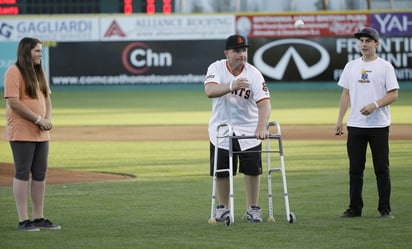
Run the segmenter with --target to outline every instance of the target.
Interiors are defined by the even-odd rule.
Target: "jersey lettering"
[[[250,97],[250,91],[251,93],[250,89],[242,88],[241,89],[233,91],[232,94],[234,94],[240,97],[243,97],[245,99],[249,99]]]

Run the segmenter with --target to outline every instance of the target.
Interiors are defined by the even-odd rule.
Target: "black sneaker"
[[[395,218],[391,213],[390,211],[385,211],[381,213],[381,218],[386,219],[391,219]]]
[[[361,217],[361,213],[360,212],[356,212],[351,209],[347,209],[341,216],[340,214],[340,218],[350,218]]]
[[[29,220],[24,220],[26,221],[19,222],[17,228],[22,231],[26,231],[31,232],[36,231],[40,231],[40,229],[38,227],[34,226],[33,222],[32,222]]]
[[[55,230],[61,229],[61,226],[56,224],[53,224],[50,220],[42,218],[38,219],[36,219],[33,221],[33,225],[38,228],[40,229]]]

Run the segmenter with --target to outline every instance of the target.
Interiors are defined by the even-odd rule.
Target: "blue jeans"
[[[389,164],[389,127],[381,128],[364,128],[348,127],[347,151],[350,165],[349,170],[350,184],[350,188],[349,192],[350,196],[350,203],[349,208],[358,213],[361,214],[363,206],[362,192],[364,171],[365,167],[367,145],[369,144],[371,151],[379,198],[378,209],[380,213],[391,211],[390,202],[391,186]]]

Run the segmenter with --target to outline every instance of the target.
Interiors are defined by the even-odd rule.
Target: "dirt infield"
[[[197,140],[208,140],[208,135],[207,126],[133,126],[111,127],[101,126],[103,127],[62,127],[54,128],[51,135],[53,141],[174,141]],[[345,136],[339,137],[334,136],[334,126],[318,125],[287,125],[281,127],[283,140],[341,140]],[[396,140],[412,140],[412,125],[392,125],[390,132],[391,139]]]
[[[207,126],[127,126],[123,127],[57,127],[52,130],[52,141],[180,141],[201,140],[208,141]],[[134,176],[125,175],[77,171],[55,169],[51,166],[48,172],[48,176],[47,180],[48,184],[66,184],[80,182],[86,182],[128,179]],[[333,135],[334,126],[314,126],[294,125],[292,126],[282,126],[282,136],[283,140],[338,140],[345,141],[345,135],[338,137]],[[412,140],[412,125],[392,125],[390,132],[390,140]],[[12,164],[0,163],[0,186],[10,186],[12,182],[14,168]],[[4,128],[0,127],[0,134],[3,134]]]

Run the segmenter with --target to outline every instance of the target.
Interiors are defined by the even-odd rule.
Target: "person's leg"
[[[261,148],[261,144],[253,148],[246,150],[247,151],[260,151],[258,152],[244,153],[239,155],[240,162],[239,171],[244,174],[244,179],[246,198],[246,203],[248,208],[252,206],[258,206],[259,199],[260,185],[260,176],[262,173],[262,167],[261,152],[260,154]]]
[[[13,193],[15,201],[19,222],[22,222],[29,219],[28,210],[28,198],[30,171],[31,166],[33,157],[32,156],[34,152],[34,144],[29,142],[10,142],[10,144],[12,151],[15,168],[15,172],[13,182]]]
[[[28,209],[28,189],[29,181],[17,180],[19,179],[14,178],[13,181],[13,193],[15,201],[18,216],[19,222],[22,222],[26,220],[29,220]]]
[[[348,127],[347,151],[349,159],[349,190],[350,202],[349,207],[355,215],[361,215],[363,204],[362,192],[363,188],[363,179],[366,159],[367,139],[364,135],[365,129],[359,128]]]
[[[376,177],[378,193],[379,197],[378,210],[381,214],[390,213],[391,211],[390,203],[391,187],[390,175],[389,162],[389,128],[387,127],[385,128],[381,128],[373,129],[373,134],[371,134],[370,143],[375,175]]]
[[[251,207],[252,206],[258,206],[259,199],[260,185],[260,175],[245,175],[244,178],[245,191],[246,195],[246,200],[247,208]]]
[[[32,201],[32,210],[33,218],[36,219],[44,218],[44,200],[46,184],[46,177],[48,162],[49,142],[42,142],[36,143],[36,147],[35,154],[33,159],[32,174],[31,195]]]
[[[257,146],[246,151],[250,151],[250,153],[239,154],[240,162],[239,172],[244,173],[244,179],[246,198],[247,209],[246,214],[247,220],[250,222],[262,222],[262,209],[258,206],[260,189],[260,176],[262,173],[261,148],[261,144]],[[257,152],[251,152],[253,151],[259,151]]]
[[[227,209],[229,206],[229,195],[230,189],[229,174],[226,172],[217,173],[216,189],[219,200],[219,205],[224,205]],[[218,148],[218,152],[217,169],[224,169],[229,167],[229,158],[228,151],[223,149]],[[210,142],[210,175],[213,176],[214,159],[215,149],[214,145]],[[236,175],[237,169],[237,157],[233,155],[233,175]]]
[[[217,206],[215,215],[216,221],[220,222],[225,220],[227,215],[230,213],[229,206],[230,200],[230,187],[229,172],[220,172],[216,174],[217,179],[216,180],[216,190],[219,202]],[[220,149],[219,147],[217,158],[217,169],[227,169],[229,166],[229,159],[228,150]],[[210,175],[213,176],[215,175],[214,168],[215,150],[215,146],[210,142]],[[234,176],[236,173],[236,168],[237,161],[235,157],[233,159],[233,164]]]
[[[46,183],[46,177],[48,162],[49,142],[48,141],[44,142],[37,142],[36,145],[35,155],[33,159],[32,174],[32,179],[31,192],[32,202],[33,226],[39,229],[56,230],[61,229],[60,225],[55,224],[49,220],[44,218],[44,202]]]
[[[218,176],[216,185],[219,202],[220,205],[224,205],[225,207],[229,207],[229,177],[219,177]]]
[[[44,212],[43,214],[44,208],[44,203],[45,185],[45,181],[38,181],[32,180],[31,187],[32,208],[32,211],[33,219],[37,219],[45,217],[44,216]]]

